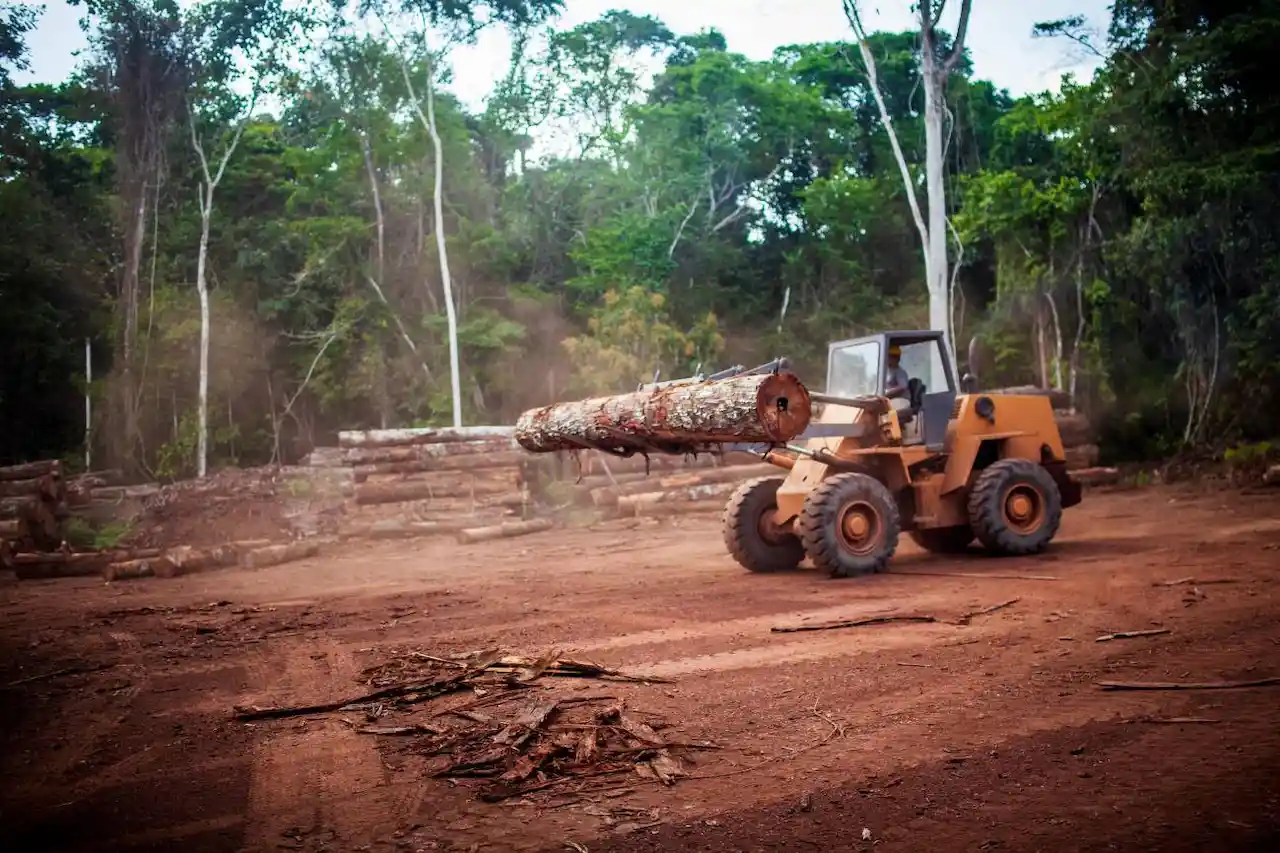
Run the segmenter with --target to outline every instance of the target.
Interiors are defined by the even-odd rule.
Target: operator
[[[906,371],[900,366],[901,354],[901,347],[897,345],[891,345],[887,352],[887,365],[885,375],[885,396],[891,399],[900,398],[906,400],[908,389],[909,377]]]

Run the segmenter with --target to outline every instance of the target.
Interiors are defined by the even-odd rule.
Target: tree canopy
[[[930,323],[921,245],[860,51],[853,40],[784,46],[764,61],[738,54],[719,32],[675,33],[659,20],[618,10],[575,28],[557,24],[555,0],[367,0],[298,6],[273,0],[86,0],[91,49],[72,78],[55,85],[16,85],[36,16],[31,7],[0,4],[0,363],[0,463],[41,456],[84,457],[84,393],[94,399],[93,456],[165,478],[196,472],[200,314],[198,264],[206,264],[209,303],[208,448],[212,465],[294,460],[344,428],[448,423],[451,415],[448,326],[437,233],[444,235],[455,307],[462,410],[467,423],[510,423],[524,408],[580,394],[629,390],[638,381],[788,354],[819,385],[827,340]],[[1103,57],[1095,78],[1020,99],[977,77],[963,55],[946,80],[946,184],[957,350],[979,337],[983,383],[1058,385],[1106,424],[1113,456],[1147,456],[1280,432],[1280,116],[1265,61],[1280,14],[1276,0],[1117,0],[1105,39],[1094,43],[1076,18],[1042,23],[1036,35],[1072,40]],[[919,32],[868,34],[881,92],[911,170],[923,183],[925,144]],[[451,47],[486,26],[506,27],[514,43],[508,70],[480,110],[452,96]],[[201,256],[204,171],[194,137],[214,170],[229,148]],[[422,120],[429,92],[441,158]],[[432,208],[439,173],[443,215]]]

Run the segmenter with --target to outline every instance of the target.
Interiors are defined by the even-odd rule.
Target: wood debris
[[[976,611],[974,611],[964,614],[957,619],[957,624],[962,625],[968,625],[972,619],[981,616],[990,614],[1011,606],[1019,602],[1021,598],[1014,598]]]
[[[839,620],[815,623],[807,625],[781,626],[776,626],[769,629],[774,633],[788,633],[839,629],[891,623],[933,623],[937,621],[935,617],[919,615],[895,616],[892,615],[849,620]]]
[[[585,678],[627,682],[669,682],[635,676],[587,662],[563,658],[555,648],[534,658],[492,649],[464,655],[433,655],[411,650],[363,671],[361,680],[372,690],[358,696],[312,705],[235,708],[235,719],[249,721],[342,711],[362,711],[367,719],[362,724],[343,718],[357,733],[380,736],[406,750],[428,757],[429,776],[480,780],[476,793],[482,800],[494,802],[566,784],[579,784],[599,776],[637,774],[669,786],[687,775],[688,752],[716,748],[713,744],[676,742],[661,735],[662,721],[629,708],[615,696],[549,694],[546,679]],[[434,699],[449,707],[430,708],[432,723],[423,722],[421,705]],[[469,692],[475,699],[461,703],[444,697]]]
[[[1260,679],[1233,681],[1195,682],[1133,682],[1105,681],[1097,682],[1098,686],[1104,690],[1113,691],[1160,691],[1238,689],[1245,688],[1280,686],[1280,677],[1269,677]]]

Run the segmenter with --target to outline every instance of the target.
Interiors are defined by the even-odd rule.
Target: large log
[[[21,518],[8,519],[0,520],[0,539],[7,540],[17,540],[26,538],[27,534],[25,520]]]
[[[533,519],[526,521],[513,521],[491,526],[461,530],[457,535],[457,541],[461,544],[473,544],[505,538],[511,538],[549,530],[554,526],[549,519]]]
[[[1095,443],[1095,435],[1092,424],[1087,416],[1082,413],[1073,413],[1056,411],[1054,417],[1064,447],[1075,447]]]
[[[514,428],[507,426],[473,426],[456,428],[418,428],[354,431],[341,431],[338,435],[340,448],[393,447],[453,442],[478,441],[511,436]]]
[[[116,581],[137,579],[151,577],[171,577],[176,573],[172,562],[166,557],[161,557],[138,559],[111,563],[102,569],[103,580],[108,583]]]
[[[1037,386],[1019,386],[986,390],[979,393],[994,395],[1043,396],[1049,397],[1054,408],[1068,408],[1071,404],[1071,397],[1069,393],[1058,389],[1044,388]]]
[[[38,477],[21,480],[0,481],[0,497],[6,498],[17,497],[33,497],[57,501],[62,492],[59,486],[61,481],[52,474],[48,474]]]
[[[448,457],[496,454],[520,449],[510,437],[480,439],[473,441],[455,441],[430,444],[384,447],[360,447],[343,451],[343,462],[348,465],[364,465],[390,463],[431,461]]]
[[[60,552],[36,553],[31,552],[16,554],[10,557],[19,580],[94,576],[100,574],[105,567],[114,562],[158,557],[161,551],[154,549],[122,550],[69,553]]]
[[[489,454],[467,454],[372,464],[359,466],[354,469],[354,479],[356,483],[366,482],[371,476],[401,475],[408,474],[453,471],[472,471],[502,468],[517,468],[528,456],[520,451],[508,451]]]
[[[1268,468],[1263,477],[1264,484],[1269,485],[1280,485],[1280,465],[1273,465]]]
[[[319,543],[311,541],[298,541],[285,544],[268,546],[250,551],[241,556],[240,562],[243,567],[249,569],[262,568],[300,560],[313,557],[319,554],[320,548]]]
[[[460,479],[451,484],[425,483],[412,481],[395,483],[364,483],[355,487],[355,502],[360,505],[368,505],[432,500],[438,498],[449,498],[500,494],[512,492],[516,489],[514,482],[506,483],[477,479]]]
[[[342,539],[396,540],[454,534],[462,530],[482,526],[496,520],[480,515],[465,515],[458,517],[449,517],[428,521],[412,521],[401,519],[383,519],[371,524],[348,527],[341,534]]]
[[[652,514],[652,508],[660,504],[668,504],[677,505],[704,502],[714,499],[727,498],[738,486],[737,482],[709,484],[622,496],[618,500],[618,511],[621,516]]]
[[[1071,471],[1088,469],[1097,466],[1100,455],[1100,448],[1093,444],[1085,444],[1072,447],[1067,447],[1064,453],[1067,469]]]
[[[675,453],[721,443],[748,442],[784,443],[803,432],[812,416],[809,393],[794,373],[779,372],[679,384],[631,393],[558,404],[525,411],[516,423],[515,438],[528,452],[541,453],[590,448],[605,450],[640,450]]]
[[[1072,471],[1069,477],[1083,486],[1095,486],[1112,485],[1120,482],[1122,478],[1121,472],[1117,468],[1099,467]]]
[[[61,460],[43,460],[34,462],[10,466],[0,467],[0,481],[26,480],[52,474],[61,478],[62,469]]]
[[[591,503],[596,506],[616,506],[620,497],[625,496],[713,484],[730,484],[734,486],[750,478],[762,476],[785,476],[787,472],[771,464],[763,464],[733,466],[675,473],[660,477],[643,479],[639,481],[599,487],[591,491]]]
[[[694,501],[660,502],[637,507],[635,511],[635,517],[655,518],[690,515],[707,513],[712,514],[719,514],[724,511],[726,504],[726,497],[712,497]]]

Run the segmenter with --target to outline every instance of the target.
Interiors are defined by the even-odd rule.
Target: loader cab
[[[931,449],[941,450],[957,392],[955,372],[941,331],[896,331],[830,343],[826,394],[841,397],[884,396],[886,388],[887,353],[895,346],[901,349],[900,366],[906,371],[909,381],[907,398],[891,400],[903,429],[903,441],[907,444],[925,444]]]

